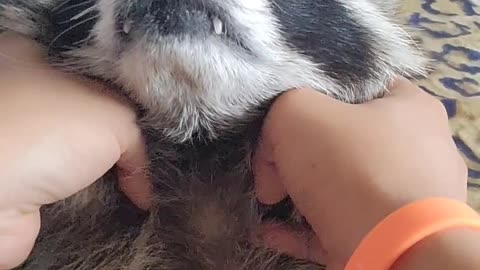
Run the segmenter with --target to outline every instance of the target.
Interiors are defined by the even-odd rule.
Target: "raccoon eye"
[[[123,25],[122,30],[124,34],[129,34],[131,30],[133,22],[134,21],[128,20],[126,21],[125,21]]]
[[[217,17],[213,17],[212,20],[213,27],[214,31],[215,34],[220,35],[223,33],[224,33],[224,24],[222,20]]]

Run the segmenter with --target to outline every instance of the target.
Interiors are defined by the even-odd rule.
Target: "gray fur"
[[[62,12],[71,0],[9,0],[0,2],[0,29],[14,31],[36,39],[50,51],[49,61],[62,70],[95,77],[118,86],[139,106],[140,123],[146,138],[151,161],[147,171],[151,176],[155,192],[153,207],[149,214],[137,209],[121,194],[111,178],[115,178],[113,170],[107,178],[66,200],[42,209],[42,230],[32,255],[20,269],[90,270],[131,269],[240,269],[321,269],[318,264],[297,260],[256,245],[256,233],[265,210],[257,204],[252,193],[252,176],[251,160],[262,120],[269,103],[282,92],[295,87],[309,86],[347,102],[364,102],[383,95],[387,84],[397,75],[422,75],[424,60],[407,34],[388,17],[396,10],[381,7],[377,0],[331,0],[324,2],[342,6],[345,15],[364,31],[372,64],[365,78],[358,76],[342,80],[329,71],[328,64],[317,62],[314,57],[294,46],[283,20],[272,11],[279,0],[188,0],[173,2],[179,4],[213,6],[223,11],[222,26],[236,35],[234,39],[226,39],[227,32],[218,33],[218,23],[212,31],[176,34],[165,35],[154,22],[152,12],[143,17],[129,17],[129,12],[140,4],[139,0],[91,0],[94,5],[87,5],[88,0],[77,3],[88,7],[69,19],[72,27],[94,21],[93,28],[71,48],[60,50],[53,46],[73,27],[52,36],[52,18]],[[125,32],[128,42],[119,38],[119,32]],[[355,63],[356,59],[349,56],[345,63]],[[118,16],[123,18],[119,29]],[[160,0],[142,0],[151,3]],[[309,2],[322,0],[303,0]],[[336,48],[318,48],[332,50]]]

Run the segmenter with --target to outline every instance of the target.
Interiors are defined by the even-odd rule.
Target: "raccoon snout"
[[[215,8],[202,5],[197,2],[183,1],[178,1],[149,1],[134,6],[129,9],[126,15],[118,18],[117,25],[118,30],[122,35],[131,36],[137,31],[148,32],[152,31],[161,36],[174,36],[193,35],[197,36],[212,35],[221,35],[226,33],[225,20]]]

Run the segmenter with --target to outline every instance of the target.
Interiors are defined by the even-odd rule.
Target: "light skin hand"
[[[91,184],[116,164],[120,166],[122,178],[119,183],[130,199],[139,207],[148,209],[149,184],[143,170],[145,163],[145,156],[142,136],[136,124],[136,116],[134,110],[122,99],[113,95],[101,85],[88,81],[75,78],[61,73],[47,66],[42,60],[42,50],[32,42],[11,34],[1,34],[0,39],[0,135],[0,163],[2,167],[0,173],[0,269],[9,269],[18,265],[27,257],[30,252],[40,227],[40,217],[39,208],[43,205],[52,203],[70,196]]]

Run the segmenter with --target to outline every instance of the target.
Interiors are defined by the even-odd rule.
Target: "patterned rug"
[[[424,50],[431,55],[435,61],[433,71],[427,79],[419,81],[418,84],[425,90],[441,99],[449,114],[451,126],[457,146],[462,153],[469,167],[469,203],[480,212],[480,0],[403,0],[403,19],[412,27],[419,30],[417,34]]]

